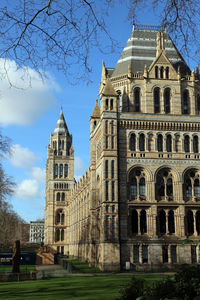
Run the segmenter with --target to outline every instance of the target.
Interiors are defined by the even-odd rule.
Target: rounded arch
[[[128,169],[127,174],[127,182],[129,182],[129,179],[130,175],[134,170],[135,169],[143,169],[146,174],[146,180],[148,181],[152,181],[153,179],[153,174],[151,170],[147,167],[139,164],[132,166]]]
[[[176,169],[172,166],[168,165],[164,165],[162,166],[161,166],[155,171],[153,180],[156,182],[157,174],[163,169],[170,169],[173,173],[174,182],[175,181],[181,181],[181,179],[180,175]]]
[[[193,166],[190,166],[186,168],[182,173],[182,178],[181,178],[184,183],[184,179],[188,172],[192,171],[196,172],[200,172],[200,170],[197,168]]]
[[[132,91],[132,95],[134,95],[134,90],[138,88],[140,89],[140,95],[143,96],[144,94],[144,90],[143,85],[139,84],[135,84],[137,85],[132,86],[131,93]]]

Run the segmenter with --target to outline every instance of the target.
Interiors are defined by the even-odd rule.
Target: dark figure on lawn
[[[14,243],[13,248],[12,263],[12,273],[20,273],[20,260],[21,256],[20,251],[20,241],[18,240],[17,239]]]

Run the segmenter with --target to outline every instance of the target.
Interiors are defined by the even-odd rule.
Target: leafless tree
[[[139,24],[143,23],[143,20],[138,19],[138,11],[148,5],[154,8],[156,14],[160,16],[160,23],[166,27],[168,31],[182,49],[182,52],[191,53],[195,56],[198,62],[200,59],[199,21],[200,7],[200,0],[134,0],[130,1],[126,0],[96,0],[40,0],[17,0],[13,1],[0,1],[0,57],[4,59],[4,66],[3,75],[7,74],[9,66],[9,60],[15,60],[19,68],[22,67],[27,76],[30,67],[44,75],[43,71],[48,71],[50,67],[63,72],[72,83],[81,79],[90,80],[91,67],[89,61],[91,48],[95,47],[106,52],[112,51],[115,47],[115,43],[109,33],[106,26],[109,14],[112,13],[112,7],[120,2],[127,8],[127,15],[132,19]]]
[[[88,60],[91,47],[94,46],[105,51],[112,51],[114,44],[106,28],[104,18],[111,1],[107,0],[96,1],[78,0],[74,1],[70,0],[16,0],[10,3],[4,1],[0,3],[0,56],[7,59],[15,60],[19,67],[29,66],[42,74],[43,70],[48,70],[50,66],[63,71],[68,79],[75,78],[78,80],[82,78],[88,80],[91,69]],[[107,39],[107,47],[100,45],[102,33]],[[76,66],[74,75],[71,66]],[[7,70],[7,66],[5,61],[5,73]]]
[[[186,55],[194,60],[199,64],[200,62],[200,41],[199,37],[200,33],[200,1],[198,0],[139,0],[130,1],[129,12],[129,18],[133,18],[135,23],[141,23],[138,17],[138,11],[142,9],[147,5],[153,7],[154,12],[160,19],[160,25],[167,29],[167,31],[176,43],[182,53],[182,54]]]

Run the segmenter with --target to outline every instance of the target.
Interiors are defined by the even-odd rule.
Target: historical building
[[[44,241],[44,220],[43,222],[41,221],[31,221],[30,223],[30,227],[29,242],[32,243],[43,243]]]
[[[128,261],[133,268],[169,268],[179,264],[199,262],[200,218],[200,80],[198,69],[192,73],[166,31],[156,27],[139,27],[135,26],[114,69],[106,68],[103,61],[99,96],[100,107],[97,100],[90,121],[90,167],[78,183],[74,183],[74,150],[72,144],[72,137],[69,133],[62,110],[58,119],[55,131],[50,138],[46,171],[46,191],[45,242],[60,252],[80,257],[101,268],[117,270],[126,266]]]

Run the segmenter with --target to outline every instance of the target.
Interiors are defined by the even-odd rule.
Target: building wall
[[[100,110],[92,114],[90,121],[90,167],[76,185],[73,181],[73,155],[56,156],[53,149],[53,136],[48,150],[46,196],[46,243],[59,250],[61,246],[63,252],[86,260],[92,265],[98,266],[102,269],[117,270],[126,266],[126,262],[130,262],[133,269],[156,269],[169,268],[185,263],[195,263],[200,261],[199,241],[200,231],[200,130],[199,116],[200,112],[200,88],[198,72],[184,73],[181,68],[175,66],[169,61],[164,47],[160,47],[157,38],[157,50],[155,59],[149,67],[144,66],[144,73],[133,73],[129,67],[123,75],[112,76],[103,64],[100,91]],[[65,231],[65,237],[62,242],[55,240],[55,233],[58,226],[55,219],[58,208],[66,215],[63,227]],[[56,178],[52,175],[55,163],[62,163],[68,161],[70,178]],[[65,191],[67,200],[62,203],[56,200],[56,183],[61,194],[60,183],[68,183],[68,187]]]

